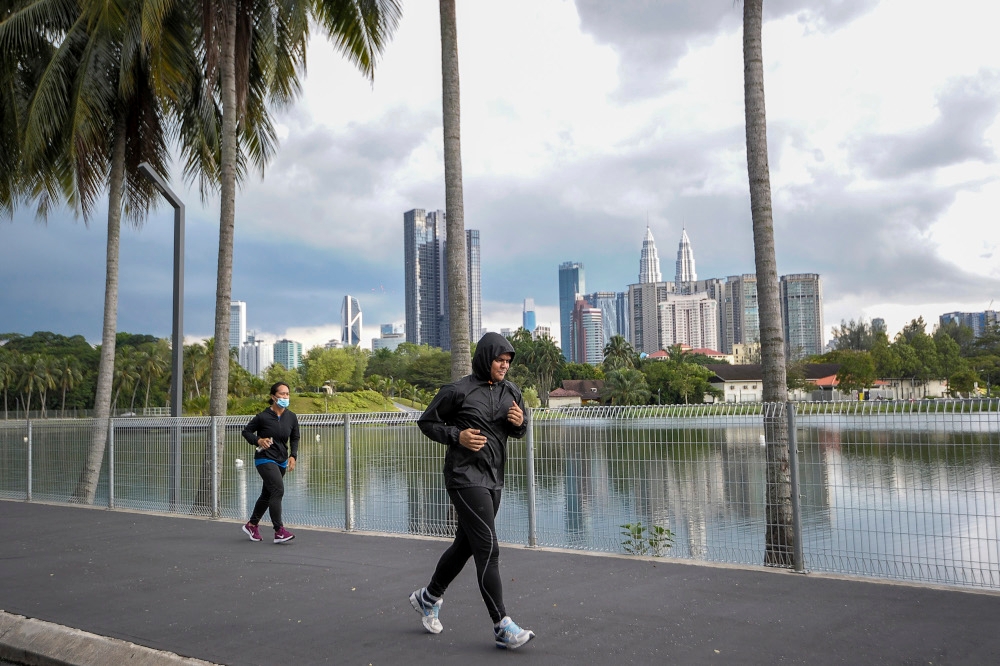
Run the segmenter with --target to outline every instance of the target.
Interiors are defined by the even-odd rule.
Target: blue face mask
[[[279,398],[276,400],[276,404],[283,409],[288,407],[290,402],[289,398]]]

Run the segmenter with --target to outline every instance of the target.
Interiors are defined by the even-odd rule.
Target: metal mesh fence
[[[1000,405],[995,401],[926,401],[912,402],[757,404],[531,409],[529,437],[509,442],[505,493],[497,524],[501,542],[606,552],[625,552],[751,565],[766,565],[1000,590],[1000,508],[995,496],[1000,483]],[[426,439],[416,426],[417,414],[300,415],[301,439],[296,471],[285,476],[284,519],[291,525],[448,537],[454,534],[455,519],[443,481],[444,446]],[[114,418],[97,486],[95,503],[116,508],[246,519],[261,488],[250,446],[239,433],[249,418]],[[0,499],[72,502],[90,447],[94,423],[91,419],[0,422]]]

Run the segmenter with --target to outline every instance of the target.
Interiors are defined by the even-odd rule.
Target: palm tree
[[[20,362],[18,354],[0,349],[0,387],[3,391],[4,397],[4,420],[9,419],[8,408],[8,396],[10,389],[16,388],[17,382],[17,372]]]
[[[149,395],[152,383],[154,379],[162,376],[168,368],[167,351],[162,344],[151,345],[139,352],[137,363],[138,372],[145,385],[145,397],[143,405],[144,412],[148,409]]]
[[[201,175],[203,195],[207,184],[218,182],[220,191],[220,222],[214,339],[228,342],[234,241],[236,187],[249,158],[261,171],[275,149],[276,137],[267,112],[268,103],[283,105],[290,103],[299,91],[299,72],[304,68],[310,15],[322,26],[338,50],[359,67],[370,80],[373,76],[375,60],[396,27],[400,12],[397,0],[313,0],[309,3],[260,0],[233,0],[222,3],[202,3],[198,35],[204,81],[209,82],[203,94],[212,97],[212,106],[221,126],[217,150],[204,142],[206,131],[183,132],[188,175]],[[213,354],[210,396],[210,415],[223,417],[227,412],[229,367],[227,354]],[[211,475],[209,450],[203,462],[201,479],[194,506],[207,507]],[[222,432],[218,438],[219,454],[224,447]]]
[[[108,186],[108,224],[104,317],[95,402],[95,419],[87,461],[73,497],[88,504],[93,502],[104,452],[112,398],[118,299],[118,263],[122,212],[129,222],[139,227],[159,195],[137,169],[143,161],[162,172],[166,163],[167,139],[164,104],[167,99],[183,99],[183,87],[195,71],[189,66],[194,62],[181,5],[148,7],[142,0],[122,0],[118,3],[55,1],[42,3],[15,2],[15,9],[0,27],[0,50],[10,48],[19,57],[49,49],[50,58],[33,91],[27,107],[21,141],[22,179],[36,183],[31,194],[39,203],[39,214],[44,216],[51,200],[59,196],[70,202],[76,212],[88,220],[98,196]]]
[[[621,368],[607,373],[604,394],[612,405],[640,405],[647,404],[651,395],[645,377],[641,371],[633,368]]]
[[[747,157],[757,280],[763,381],[763,400],[767,403],[787,403],[786,369],[773,226],[767,145],[762,46],[762,0],[744,0],[743,31],[745,114]],[[767,444],[767,475],[765,564],[789,567],[792,563],[792,547],[796,537],[792,522],[787,423],[780,412],[765,419],[765,436]]]
[[[631,344],[621,335],[614,335],[609,341],[603,351],[604,358],[603,365],[607,371],[619,369],[636,367],[637,356],[635,351]]]
[[[471,362],[469,333],[468,286],[461,153],[459,65],[455,0],[440,0],[441,43],[442,49],[442,96],[446,201],[447,248],[446,252],[451,361],[451,376],[453,381],[471,373]]]
[[[56,376],[59,388],[61,389],[61,416],[65,417],[65,410],[66,394],[68,390],[71,390],[83,380],[82,372],[79,363],[75,358],[66,356],[59,359],[56,368]]]

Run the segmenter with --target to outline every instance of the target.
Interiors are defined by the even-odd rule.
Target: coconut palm
[[[637,355],[631,344],[622,335],[613,335],[603,350],[604,359],[603,364],[605,370],[612,370],[637,367],[638,363]]]
[[[787,403],[787,392],[785,355],[774,239],[767,145],[762,46],[762,0],[744,0],[743,28],[744,80],[746,140],[759,310],[759,320],[763,381],[763,400],[767,403]],[[787,424],[781,412],[765,418],[765,436],[767,444],[767,470],[765,564],[787,566],[792,565],[792,547],[796,538],[792,523]]]
[[[607,373],[604,389],[604,397],[613,405],[642,405],[647,404],[651,395],[645,377],[641,371],[633,368],[621,368]]]
[[[184,100],[183,88],[196,70],[181,4],[163,5],[134,0],[111,2],[77,2],[73,0],[10,3],[11,13],[0,27],[0,50],[25,60],[47,52],[48,60],[27,104],[20,141],[22,181],[34,183],[29,195],[38,202],[39,215],[45,216],[53,200],[63,198],[87,221],[100,195],[107,187],[108,201],[105,301],[101,351],[95,400],[95,419],[88,459],[73,497],[89,504],[93,502],[104,452],[112,398],[118,299],[118,259],[122,212],[127,221],[139,227],[159,195],[137,169],[143,161],[162,173],[168,152],[164,100]]]
[[[6,421],[9,417],[8,410],[8,397],[10,389],[16,389],[17,383],[17,369],[19,365],[19,355],[13,352],[9,352],[0,348],[0,388],[3,392],[4,398],[4,418]]]
[[[446,202],[446,255],[452,380],[456,380],[471,373],[471,357],[470,353],[468,287],[461,153],[459,64],[458,57],[456,6],[455,0],[440,0],[441,45],[442,49],[442,94]]]
[[[58,359],[55,373],[58,386],[61,390],[61,415],[65,417],[65,410],[66,394],[68,390],[71,390],[83,380],[81,368],[79,363],[75,358],[67,356]]]

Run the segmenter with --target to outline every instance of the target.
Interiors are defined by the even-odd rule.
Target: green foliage
[[[318,389],[328,381],[335,382],[338,388],[349,390],[362,388],[364,384],[364,375],[369,353],[356,347],[349,347],[337,349],[329,349],[321,347],[314,347],[305,354],[302,361],[306,387]]]
[[[522,390],[522,394],[525,406],[528,408],[537,408],[541,406],[541,402],[538,395],[537,390],[533,387],[529,387]]]
[[[612,337],[603,350],[604,358],[603,364],[603,369],[606,375],[612,371],[630,368],[639,368],[639,356],[630,343],[621,335],[612,336]]]
[[[642,372],[633,368],[624,368],[608,372],[604,390],[603,398],[611,405],[641,405],[648,404],[651,393],[648,387],[645,377]]]
[[[874,332],[869,323],[862,319],[856,321],[852,318],[849,322],[841,321],[840,327],[833,330],[833,344],[835,350],[848,351],[870,351],[874,342]]]
[[[670,348],[670,354],[668,360],[646,360],[642,362],[641,370],[644,375],[651,394],[662,404],[695,403],[703,402],[706,394],[722,398],[721,392],[710,384],[712,372],[700,364],[693,362],[692,355],[683,351],[678,345]]]
[[[640,522],[634,523],[627,523],[620,526],[622,530],[621,535],[625,537],[621,544],[626,553],[641,556],[651,554],[656,557],[662,557],[667,549],[672,547],[675,536],[673,532],[667,528],[655,525],[648,529]]]
[[[605,377],[603,368],[584,363],[565,363],[558,374],[557,381],[565,380],[603,380]]]
[[[875,363],[871,354],[867,351],[844,350],[836,352],[837,356],[837,362],[841,364],[837,374],[838,387],[840,391],[846,393],[857,390],[863,390],[870,387],[874,384],[876,377]]]

